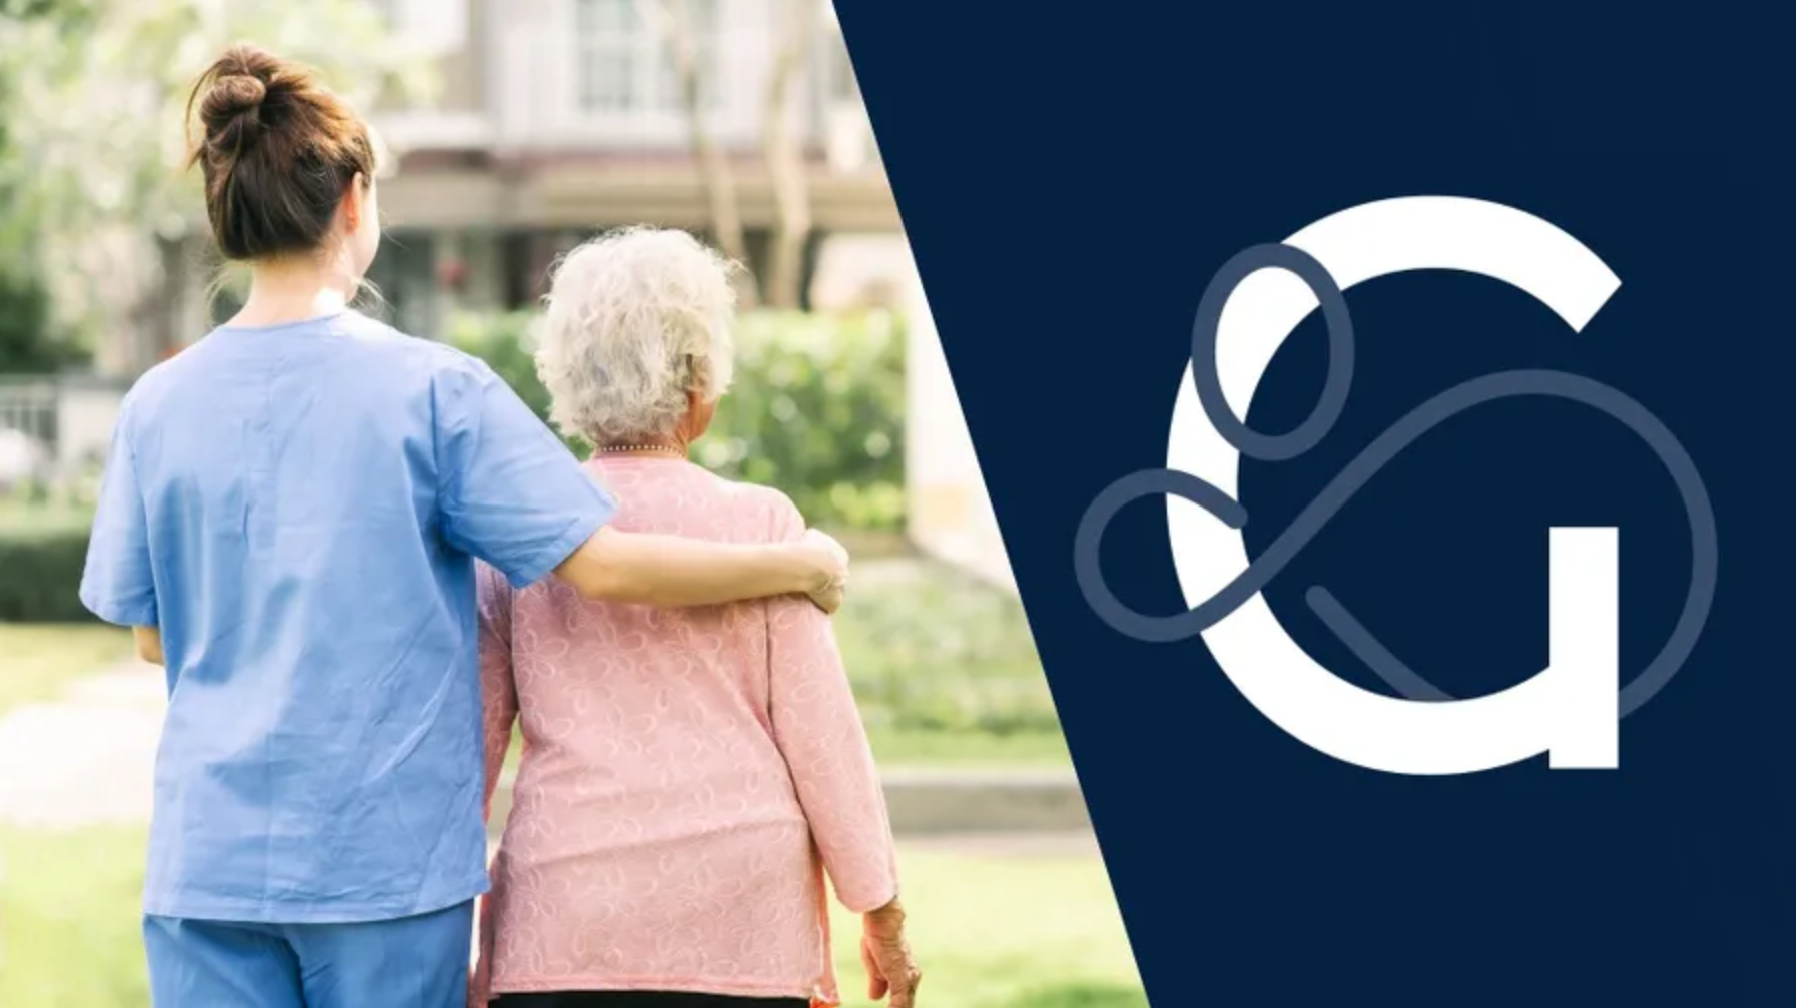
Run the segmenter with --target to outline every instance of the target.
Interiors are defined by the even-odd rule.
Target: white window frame
[[[568,125],[578,128],[624,128],[627,132],[654,131],[656,126],[674,125],[684,129],[684,111],[676,87],[671,56],[657,28],[634,17],[634,0],[568,0],[563,6],[563,31],[557,33],[562,39],[567,68],[563,93]],[[709,93],[708,114],[715,116],[724,111],[722,78],[726,69],[722,22],[727,6],[722,0],[684,0],[695,9],[705,4],[710,8],[709,29],[697,38],[698,58],[706,64],[703,79]],[[587,92],[588,61],[627,55],[630,60],[628,101],[607,107],[590,102]],[[623,12],[625,27],[618,30],[582,30],[582,7],[589,3],[613,3]]]

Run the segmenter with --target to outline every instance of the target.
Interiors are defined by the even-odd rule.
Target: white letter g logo
[[[1467,381],[1423,403],[1370,443],[1252,563],[1238,529],[1246,521],[1236,491],[1240,455],[1276,461],[1302,454],[1325,436],[1346,400],[1352,370],[1353,330],[1342,292],[1363,281],[1408,270],[1461,270],[1504,281],[1543,302],[1578,332],[1620,287],[1608,266],[1576,239],[1543,220],[1498,204],[1462,198],[1412,197],[1362,204],[1318,221],[1279,244],[1250,248],[1223,267],[1204,298],[1194,330],[1192,369],[1174,408],[1167,468],[1130,474],[1098,495],[1079,530],[1074,562],[1083,592],[1099,616],[1119,631],[1145,641],[1170,641],[1200,634],[1223,670],[1248,701],[1292,736],[1339,760],[1392,773],[1443,775],[1491,769],[1546,753],[1553,768],[1616,768],[1619,719],[1650,699],[1678,671],[1699,636],[1713,597],[1717,554],[1713,509],[1696,468],[1675,436],[1639,403],[1612,388],[1576,375],[1549,371],[1507,371]],[[1514,395],[1570,399],[1603,411],[1629,426],[1659,454],[1678,487],[1690,519],[1695,566],[1683,614],[1659,655],[1625,690],[1618,689],[1618,531],[1612,527],[1549,530],[1549,661],[1547,669],[1500,693],[1455,701],[1400,663],[1323,588],[1312,588],[1306,598],[1318,617],[1406,700],[1382,696],[1338,678],[1305,653],[1281,626],[1260,591],[1374,473],[1420,435],[1467,408]],[[1171,549],[1189,612],[1161,618],[1124,608],[1104,584],[1097,562],[1103,526],[1129,501],[1154,492],[1187,497],[1208,514],[1167,504]],[[1305,422],[1284,435],[1256,433],[1239,420],[1281,342],[1318,306],[1328,324],[1330,369],[1321,399]]]

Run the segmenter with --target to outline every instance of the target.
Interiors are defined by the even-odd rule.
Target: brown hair
[[[373,183],[376,155],[367,125],[347,104],[322,85],[310,68],[288,62],[252,45],[232,47],[199,78],[188,102],[189,123],[197,104],[202,136],[193,146],[189,164],[200,165],[212,231],[226,259],[256,260],[317,251],[324,243],[346,188],[359,173],[365,186]]]

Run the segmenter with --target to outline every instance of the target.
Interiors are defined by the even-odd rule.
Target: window
[[[581,110],[592,112],[622,111],[637,108],[640,100],[635,88],[639,28],[632,0],[577,0],[575,30],[578,47],[576,67]]]
[[[714,105],[720,92],[716,78],[718,68],[719,0],[575,0],[574,22],[577,100],[580,111],[597,114],[679,110],[683,105],[674,46],[659,23],[644,20],[643,13],[672,15],[683,20],[694,49],[705,104]]]

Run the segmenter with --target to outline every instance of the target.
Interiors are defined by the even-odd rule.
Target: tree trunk
[[[118,279],[119,289],[130,291],[123,303],[122,320],[129,334],[126,370],[133,378],[172,356],[176,346],[178,286],[186,282],[185,263],[179,242],[157,235],[141,246],[146,256],[140,269]]]
[[[154,336],[152,354],[155,362],[169,359],[187,340],[198,337],[198,333],[181,333],[183,321],[180,310],[189,280],[190,264],[185,243],[159,235],[156,240],[159,266],[158,275],[152,283],[148,311]]]
[[[767,302],[775,308],[796,309],[803,303],[804,250],[812,228],[812,221],[805,160],[791,115],[793,85],[805,65],[819,13],[814,0],[775,0],[775,11],[783,9],[789,20],[782,28],[763,108],[763,157],[773,189],[775,204],[775,221],[770,245],[766,287]]]
[[[686,0],[636,0],[637,15],[647,23],[656,25],[672,57],[682,105],[688,124],[690,142],[706,192],[711,233],[721,253],[746,267],[747,253],[735,182],[729,161],[709,132],[705,102],[704,67],[700,64]],[[759,301],[753,278],[746,270],[736,277],[739,301],[745,307],[752,307]]]

